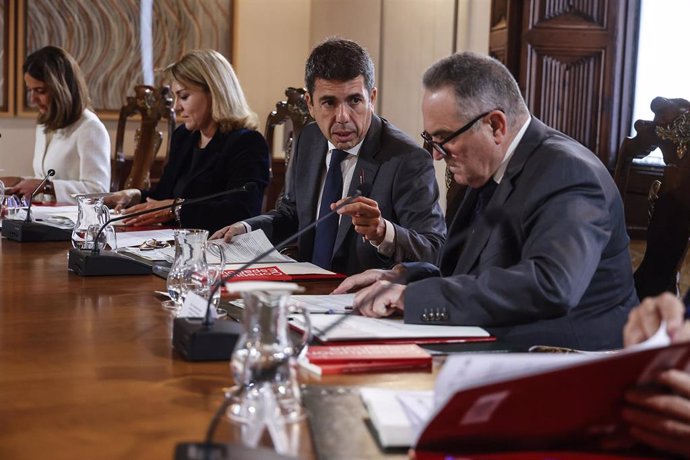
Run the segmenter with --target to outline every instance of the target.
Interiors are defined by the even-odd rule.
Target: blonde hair
[[[208,49],[202,49],[189,51],[180,59],[174,63],[167,66],[164,70],[166,77],[185,84],[189,84],[200,87],[211,94],[211,117],[219,126],[220,131],[224,132],[243,128],[257,129],[257,115],[250,109],[233,68],[224,56],[216,51]]]
[[[53,46],[46,46],[30,54],[26,59],[23,65],[23,72],[44,83],[51,97],[51,101],[47,111],[39,115],[37,122],[45,126],[45,130],[51,131],[64,128],[79,120],[84,110],[90,106],[88,91],[83,74],[77,62],[68,52],[61,48]]]

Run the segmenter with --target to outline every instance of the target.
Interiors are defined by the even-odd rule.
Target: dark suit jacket
[[[344,274],[354,274],[369,268],[386,268],[403,261],[434,261],[445,239],[446,227],[438,201],[438,188],[430,155],[387,121],[374,115],[369,129],[361,147],[349,191],[351,196],[359,185],[358,177],[364,177],[364,182],[371,185],[370,198],[377,201],[383,217],[395,225],[396,237],[394,255],[384,259],[368,241],[364,241],[355,231],[349,216],[342,216],[335,243],[331,269]],[[274,210],[264,215],[247,220],[253,229],[262,228],[274,245],[314,221],[328,146],[327,141],[316,124],[312,123],[303,129],[298,140],[295,153],[290,162],[285,188]],[[313,229],[300,237],[298,243],[298,259],[309,262],[312,258],[314,235]]]
[[[191,132],[182,125],[173,132],[169,157],[161,178],[155,189],[142,193],[143,198],[150,197],[157,200],[175,198],[196,198],[239,187],[252,180],[258,187],[250,192],[235,193],[201,203],[182,206],[180,214],[181,226],[187,228],[202,228],[213,232],[225,226],[261,213],[263,191],[268,183],[269,177],[268,148],[262,135],[256,131],[244,129],[227,132],[217,132],[202,152],[200,160],[190,175],[186,174],[191,166],[193,148],[198,142],[201,134],[197,131]],[[175,188],[179,180],[184,180],[181,196],[174,196]]]
[[[405,321],[411,323],[474,325],[486,327],[499,338],[522,345],[544,344],[589,349],[617,348],[622,346],[622,329],[630,309],[638,303],[634,287],[622,201],[610,174],[597,157],[580,144],[533,118],[508,165],[505,175],[488,204],[485,216],[493,216],[463,228],[469,214],[473,191],[469,191],[451,227],[442,257],[456,258],[455,267],[440,276],[410,283],[405,292]]]

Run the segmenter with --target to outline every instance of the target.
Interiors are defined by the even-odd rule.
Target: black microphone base
[[[152,273],[151,266],[143,262],[112,252],[101,252],[97,254],[93,254],[90,250],[84,250],[73,248],[69,250],[68,263],[68,269],[81,276],[101,276],[124,275],[143,275]]]
[[[2,221],[2,236],[14,241],[23,242],[58,241],[67,241],[71,240],[72,230],[56,227],[35,222],[27,222],[20,220],[6,219]]]
[[[233,350],[238,339],[243,332],[242,324],[226,320],[217,320],[209,327],[203,326],[203,318],[175,318],[173,325],[173,348],[189,361],[203,361],[230,360]]]

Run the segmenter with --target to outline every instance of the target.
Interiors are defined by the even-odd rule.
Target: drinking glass
[[[21,199],[15,195],[5,195],[2,202],[2,214],[4,218],[11,219],[16,219],[19,217],[18,215],[21,209],[26,208],[28,205],[23,197]]]

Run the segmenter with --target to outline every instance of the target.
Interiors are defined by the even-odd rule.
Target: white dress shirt
[[[358,154],[364,140],[350,149],[344,150],[349,154],[340,164],[343,180],[343,189],[341,199],[347,196],[353,176],[358,157]],[[395,236],[395,229],[393,225],[385,219],[383,219],[385,226],[385,233],[383,241],[378,245],[370,242],[377,250],[381,254],[385,256],[389,256],[393,254],[394,250]],[[330,163],[332,152],[336,148],[329,140],[328,145],[328,152],[325,158],[325,169],[321,179],[321,184],[319,190],[319,198],[317,204],[317,220],[321,204],[321,200]],[[366,178],[359,178],[362,183],[366,183]]]

